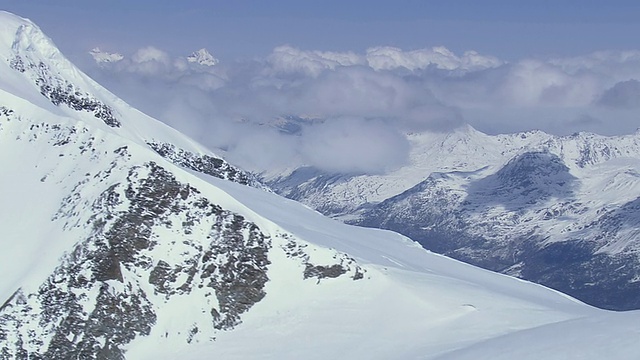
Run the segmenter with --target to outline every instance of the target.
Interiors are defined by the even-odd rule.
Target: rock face
[[[125,181],[108,186],[95,200],[86,196],[84,192],[116,175],[117,164],[129,158],[126,146],[116,150],[114,168],[79,182],[54,217],[66,227],[88,227],[88,236],[80,241],[61,259],[61,263],[35,292],[26,293],[20,288],[0,309],[0,342],[3,358],[103,358],[114,359],[125,358],[121,347],[138,336],[148,335],[155,323],[158,303],[171,301],[173,296],[194,297],[193,303],[203,305],[203,313],[213,329],[229,330],[240,322],[240,315],[265,296],[264,286],[268,279],[267,271],[270,240],[256,226],[238,215],[213,204],[193,187],[177,181],[171,173],[153,162],[129,168]],[[171,237],[162,236],[163,231],[171,233]]]
[[[241,316],[266,296],[265,286],[269,279],[270,254],[275,251],[284,253],[287,259],[300,264],[300,279],[323,279],[343,276],[358,280],[363,278],[364,271],[354,260],[336,252],[332,261],[315,263],[302,242],[283,232],[276,233],[277,247],[272,243],[274,234],[267,234],[241,214],[225,209],[192,185],[177,179],[171,171],[157,162],[163,160],[151,150],[98,138],[88,128],[76,125],[37,123],[18,115],[4,106],[0,111],[0,138],[6,143],[13,142],[16,150],[33,148],[59,152],[55,167],[73,170],[49,172],[40,178],[40,183],[60,184],[77,178],[50,220],[74,241],[42,283],[19,288],[0,308],[0,359],[125,359],[125,345],[142,336],[148,336],[168,307],[177,302],[187,304],[196,315],[187,329],[178,329],[165,336],[179,336],[185,343],[211,341],[219,331],[229,331],[242,322]],[[226,172],[219,173],[220,177],[246,184],[242,172],[224,163]],[[198,157],[197,170],[208,169]],[[139,161],[146,157],[156,161]]]
[[[334,250],[318,249],[272,224],[266,231],[246,216],[263,219],[191,172],[195,172],[267,190],[253,177],[171,129],[135,111],[84,76],[67,61],[34,24],[2,14],[4,26],[16,22],[12,49],[0,49],[6,71],[0,81],[10,82],[10,88],[26,89],[18,96],[3,91],[0,95],[0,166],[12,189],[0,192],[4,215],[10,205],[19,216],[20,225],[3,220],[0,232],[3,249],[15,250],[35,244],[29,256],[9,260],[15,265],[2,264],[3,269],[26,273],[0,283],[0,294],[10,290],[0,302],[0,359],[126,359],[127,346],[138,339],[151,336],[185,344],[214,342],[218,333],[230,331],[242,323],[242,317],[267,296],[266,285],[271,280],[270,269],[274,257],[297,271],[293,278],[314,283],[329,278],[363,279],[364,270],[354,260]],[[316,259],[312,252],[331,253],[331,259]],[[34,275],[21,262],[34,261]],[[48,230],[26,235],[28,228],[41,228]],[[138,129],[145,129],[150,133],[140,135]],[[35,262],[45,258],[44,265]]]
[[[224,159],[205,154],[203,155],[197,155],[183,149],[178,148],[174,145],[165,143],[160,144],[151,142],[148,145],[160,155],[177,165],[191,170],[199,172],[222,179],[228,180],[242,184],[256,187],[265,188],[255,178],[254,176],[231,165]]]
[[[30,76],[39,88],[41,94],[50,100],[52,104],[57,106],[63,104],[76,111],[85,111],[91,113],[110,127],[120,127],[121,125],[114,113],[113,109],[101,102],[95,98],[79,89],[72,83],[53,74],[49,66],[43,62],[29,57],[29,34],[22,35],[23,32],[29,33],[35,31],[27,25],[19,29],[18,37],[22,36],[25,37],[24,42],[16,42],[17,45],[27,45],[27,50],[20,46],[14,46],[16,53],[10,62],[10,67],[15,70]],[[26,52],[28,55],[21,55]]]
[[[492,137],[468,129],[460,132],[427,139],[414,138],[413,164],[385,176],[339,176],[303,168],[294,171],[289,175],[269,182],[275,191],[305,203],[328,215],[336,216],[351,224],[397,231],[421,243],[426,248],[492,270],[516,276],[552,287],[598,307],[617,310],[640,309],[640,215],[638,204],[640,193],[640,134],[606,138],[590,134],[556,137],[538,132],[496,136]],[[416,182],[387,197],[394,184],[412,179]],[[415,169],[427,169],[426,174]]]

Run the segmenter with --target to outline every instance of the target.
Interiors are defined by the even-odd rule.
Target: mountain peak
[[[213,55],[209,53],[207,49],[202,48],[192,53],[192,54],[187,57],[188,62],[192,63],[196,63],[205,66],[213,66],[219,63],[219,60],[213,57]]]
[[[60,52],[50,39],[41,31],[39,27],[29,20],[4,11],[0,11],[0,55],[7,56],[20,51],[29,52],[37,52],[47,57],[54,58],[61,56]]]
[[[119,53],[110,53],[102,50],[98,47],[97,46],[88,53],[92,56],[96,63],[100,64],[105,63],[112,63],[120,61],[124,59],[123,55]]]
[[[242,178],[242,182],[256,184],[244,172],[232,166],[210,151],[173,129],[133,108],[87,76],[66,58],[35,23],[7,12],[0,12],[0,71],[3,75],[0,79],[0,89],[20,89],[12,94],[15,99],[8,100],[0,97],[0,103],[18,112],[33,110],[27,105],[32,104],[72,121],[77,121],[113,131],[145,148],[153,144],[170,144],[174,146],[176,154],[171,153],[169,161],[176,162],[181,166],[213,176],[226,176],[233,179]],[[96,46],[90,53],[97,62],[115,62],[124,58],[121,54],[105,52]],[[201,63],[212,63],[215,59],[203,48],[197,54]],[[23,106],[19,106],[14,100],[19,98]],[[127,124],[121,122],[126,117]]]

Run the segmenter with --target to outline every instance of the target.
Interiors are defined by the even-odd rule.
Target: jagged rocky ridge
[[[75,245],[36,293],[24,294],[20,289],[0,310],[0,326],[8,343],[2,347],[3,354],[9,358],[125,358],[120,347],[140,335],[148,335],[156,321],[152,296],[170,300],[171,296],[192,294],[196,288],[212,299],[209,310],[203,313],[215,329],[229,330],[240,321],[240,315],[265,296],[263,288],[267,280],[269,240],[255,225],[247,222],[240,216],[224,210],[201,197],[195,188],[177,182],[173,176],[154,162],[130,169],[126,183],[111,186],[94,201],[88,221],[92,228],[89,237]],[[183,252],[179,262],[152,252],[161,240],[153,228],[162,227],[170,231],[191,234],[194,225],[209,228],[206,243],[183,235],[172,242]],[[74,194],[70,194],[66,206],[55,216],[68,221],[79,208],[83,183]],[[199,329],[194,325],[191,333],[186,335],[186,341],[190,342]],[[154,293],[147,294],[142,283],[150,284]],[[50,343],[43,345],[43,338],[51,337]],[[127,207],[121,210],[124,201],[126,197]],[[39,328],[38,332],[25,330]],[[187,221],[176,222],[181,217]]]
[[[254,176],[231,165],[224,159],[205,154],[203,155],[197,155],[183,149],[177,148],[174,144],[149,142],[148,145],[160,155],[177,165],[191,170],[199,172],[222,179],[233,181],[241,184],[255,187],[264,188]]]
[[[38,53],[39,48],[49,41],[34,24],[24,23],[18,27],[12,46],[12,57],[10,61],[10,68],[25,74],[33,81],[39,89],[41,94],[47,98],[56,106],[63,104],[74,110],[89,112],[109,126],[114,127],[122,126],[113,109],[70,82],[53,73],[51,67],[41,59],[42,54]],[[53,55],[59,55],[59,51],[55,48],[50,47],[46,49]],[[49,55],[50,59],[55,57]]]
[[[414,136],[413,163],[387,176],[349,176],[323,173],[313,169],[299,168],[286,177],[267,180],[276,192],[305,203],[328,215],[336,216],[351,224],[394,230],[415,239],[428,249],[489,269],[531,280],[562,291],[593,305],[609,309],[624,310],[640,308],[640,215],[637,205],[640,194],[640,134],[612,137],[584,134],[558,137],[536,132],[489,137],[470,128],[455,133],[423,138]],[[393,188],[393,182],[411,183],[414,178],[415,184]],[[414,167],[428,169],[422,173],[410,169]],[[370,189],[381,189],[387,192],[373,193]]]
[[[94,114],[95,117],[102,120],[107,125],[113,127],[119,127],[120,123],[115,116],[112,109],[91,96],[76,89],[74,85],[65,80],[59,78],[52,75],[47,65],[41,62],[37,64],[30,62],[26,66],[21,56],[17,55],[11,62],[11,67],[16,70],[22,72],[31,72],[35,78],[35,83],[39,88],[41,94],[49,99],[51,103],[57,106],[63,104],[76,111],[86,111]]]

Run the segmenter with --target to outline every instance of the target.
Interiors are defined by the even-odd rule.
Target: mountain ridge
[[[638,223],[635,203],[640,196],[640,179],[636,175],[640,170],[640,133],[618,136],[604,136],[588,133],[556,136],[534,131],[512,134],[486,135],[467,125],[451,133],[424,133],[407,135],[412,147],[409,164],[385,175],[339,175],[301,168],[283,176],[264,179],[276,192],[302,202],[324,213],[352,224],[395,230],[416,240],[429,249],[480,266],[544,284],[568,293],[596,306],[619,310],[640,308],[637,279],[640,274]],[[584,254],[579,261],[569,255],[573,252]],[[614,270],[626,264],[630,266],[621,273]],[[562,280],[563,268],[571,274]]]

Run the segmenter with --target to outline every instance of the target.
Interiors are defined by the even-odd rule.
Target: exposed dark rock
[[[218,307],[210,308],[212,329],[229,330],[241,322],[240,316],[265,296],[264,287],[268,280],[267,271],[270,242],[254,224],[209,202],[193,187],[180,183],[168,172],[154,163],[131,168],[125,184],[110,185],[93,203],[92,232],[87,239],[77,244],[35,293],[23,294],[20,290],[0,308],[0,353],[3,359],[125,359],[123,346],[137,337],[149,334],[158,317],[150,296],[161,294],[167,299],[177,294],[188,295],[195,288],[209,287],[217,298]],[[172,216],[190,218],[194,227],[209,226],[204,244],[186,237],[181,244],[192,255],[171,260],[153,251],[158,241],[154,234],[155,229],[182,226],[168,220]],[[75,216],[74,206],[82,205],[81,197],[69,195],[67,207],[62,208],[59,218]],[[191,342],[200,330],[195,326],[185,337],[185,342]],[[148,281],[156,293],[147,295],[140,281]],[[80,194],[87,181],[77,184],[73,191]],[[125,154],[127,149],[120,149],[118,153]],[[22,329],[37,329],[26,333]],[[109,171],[100,176],[111,176]]]
[[[265,269],[269,262],[266,251],[267,241],[254,224],[247,223],[241,215],[234,215],[225,218],[221,218],[214,224],[211,235],[213,239],[209,248],[202,260],[201,268],[204,274],[215,268],[214,273],[218,276],[210,276],[204,285],[215,289],[220,308],[214,316],[214,328],[224,330],[229,329],[239,323],[239,315],[246,311],[266,295],[263,289],[268,279]]]
[[[0,116],[3,116],[8,117],[14,113],[14,111],[13,110],[8,108],[4,106],[0,106]]]
[[[151,270],[148,282],[152,284],[157,292],[168,294],[171,290],[171,284],[174,283],[177,277],[170,265],[167,262],[160,260],[152,270]]]
[[[24,73],[26,70],[24,62],[20,56],[17,56],[10,60],[10,67],[13,69],[22,73]]]
[[[315,265],[307,264],[304,273],[304,279],[315,277],[319,279],[326,278],[336,278],[346,273],[346,270],[340,265],[336,264],[329,266]]]
[[[151,142],[147,144],[160,155],[175,164],[179,166],[222,179],[233,181],[244,185],[248,185],[257,187],[259,185],[257,180],[249,174],[231,165],[223,159],[214,157],[207,155],[197,155],[182,149],[178,148],[172,144],[162,143],[153,143]]]
[[[343,275],[350,273],[353,280],[359,280],[364,278],[365,270],[357,264],[355,260],[347,255],[336,252],[333,257],[335,261],[333,264],[319,265],[312,263],[311,257],[306,250],[307,245],[298,242],[287,236],[283,236],[290,240],[282,247],[288,257],[300,259],[304,266],[303,277],[305,279],[316,278],[319,283],[321,279],[332,278],[337,278]]]
[[[54,105],[58,106],[64,104],[77,111],[85,111],[93,113],[95,117],[101,120],[110,127],[120,127],[121,123],[116,117],[113,109],[87,93],[84,93],[71,83],[52,74],[48,66],[41,62],[37,64],[29,62],[27,65],[20,55],[18,55],[10,61],[11,68],[23,73],[28,70],[34,73],[36,85],[39,87],[41,94],[49,99]]]

